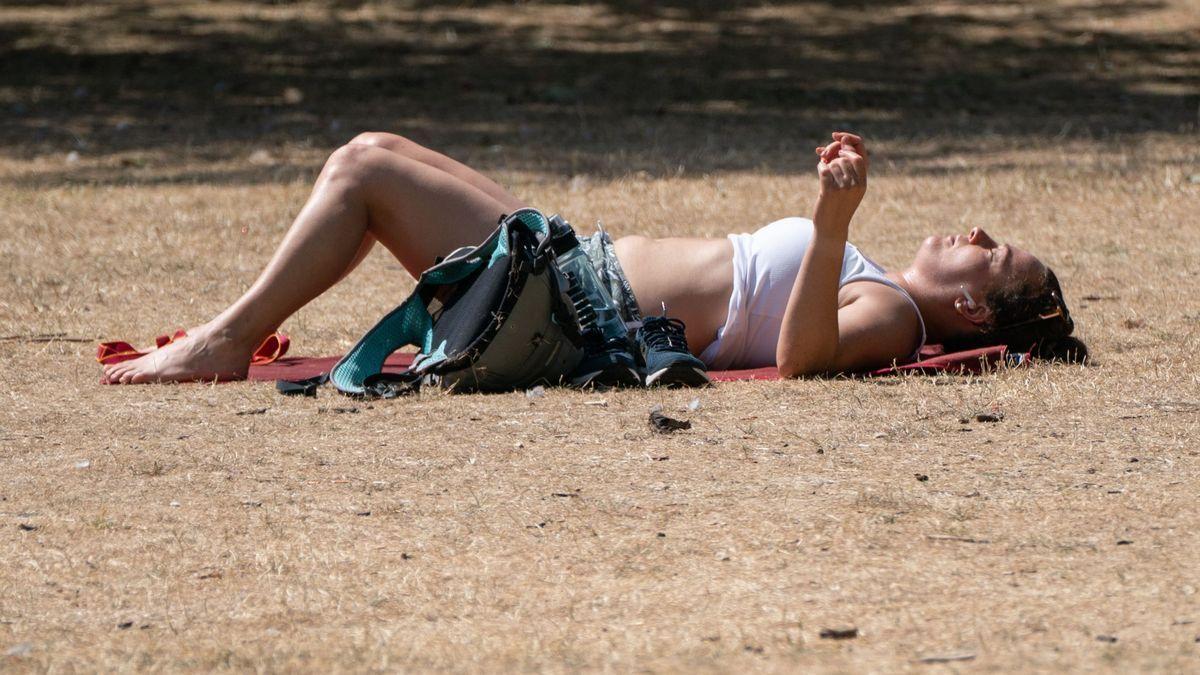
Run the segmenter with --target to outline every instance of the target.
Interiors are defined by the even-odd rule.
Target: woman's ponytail
[[[1074,363],[1086,362],[1089,350],[1082,341],[1072,336],[1074,324],[1062,295],[1062,290],[1055,274],[1047,268],[1046,275],[1038,282],[1026,282],[1016,286],[992,291],[987,295],[987,303],[992,312],[992,318],[982,332],[947,341],[947,349],[954,351],[992,345],[1006,345],[1010,351],[1031,353],[1041,359]]]
[[[1057,339],[1044,340],[1032,346],[1031,352],[1035,357],[1046,360],[1070,363],[1085,363],[1089,355],[1088,349],[1085,343],[1076,337],[1068,335]]]

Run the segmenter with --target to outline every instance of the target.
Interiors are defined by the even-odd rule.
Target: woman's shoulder
[[[912,357],[925,343],[925,329],[923,321],[915,307],[903,293],[884,284],[862,281],[843,286],[839,312],[840,343],[854,353],[856,364],[863,367],[873,364],[885,364],[895,359],[904,360]]]

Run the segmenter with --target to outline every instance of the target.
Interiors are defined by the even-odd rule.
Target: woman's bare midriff
[[[724,325],[733,288],[733,247],[728,239],[675,238],[653,239],[642,236],[625,236],[615,242],[616,254],[637,299],[642,315],[660,315],[665,302],[668,316],[680,319],[686,324],[686,334],[690,351],[698,355],[715,339],[717,330]]]

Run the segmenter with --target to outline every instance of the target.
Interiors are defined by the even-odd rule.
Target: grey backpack
[[[460,248],[421,274],[416,287],[408,298],[379,321],[333,368],[329,377],[339,391],[352,395],[391,397],[416,390],[423,385],[436,385],[456,391],[505,391],[560,382],[577,367],[584,355],[579,317],[568,291],[567,279],[559,269],[550,243],[550,229],[547,219],[536,209],[524,208],[502,218],[496,230],[479,246]],[[381,373],[385,358],[407,344],[420,348],[410,368],[399,374]]]

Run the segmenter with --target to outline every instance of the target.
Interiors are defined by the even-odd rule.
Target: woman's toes
[[[156,372],[135,371],[131,375],[129,383],[136,384],[140,384],[160,382],[164,381],[162,376]]]

